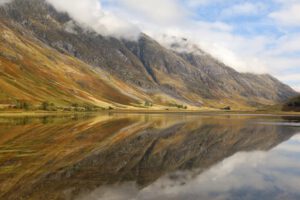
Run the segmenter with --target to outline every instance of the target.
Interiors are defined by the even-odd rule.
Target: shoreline
[[[23,117],[30,116],[42,117],[45,116],[59,116],[82,115],[91,115],[106,114],[110,113],[115,114],[176,114],[205,115],[236,115],[271,116],[300,116],[300,112],[288,112],[276,111],[272,112],[268,111],[229,111],[207,110],[167,110],[169,111],[163,110],[125,110],[119,109],[121,110],[110,110],[90,112],[71,112],[39,111],[0,111],[0,117],[20,117],[25,116]]]

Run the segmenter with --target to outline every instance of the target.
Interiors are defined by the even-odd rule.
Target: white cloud
[[[269,41],[269,37],[254,37],[248,38],[235,35],[231,32],[233,28],[229,25],[221,22],[210,23],[197,21],[189,21],[177,27],[172,26],[168,27],[144,27],[143,29],[146,33],[159,40],[160,43],[165,44],[164,38],[158,36],[165,34],[181,38],[186,38],[198,45],[202,49],[215,57],[227,65],[232,67],[239,71],[244,72],[266,73],[269,72],[267,64],[261,58],[262,52],[264,52],[265,48]]]
[[[51,4],[59,11],[63,12],[67,12],[73,19],[82,24],[93,29],[95,31],[102,35],[107,36],[113,36],[119,38],[136,39],[140,32],[138,28],[125,20],[118,17],[110,12],[103,10],[101,3],[97,0],[47,0]]]
[[[167,25],[173,24],[183,19],[188,14],[186,10],[182,8],[178,2],[178,0],[157,0],[145,1],[141,2],[140,0],[112,0],[113,2],[118,4],[126,9],[130,12],[132,12],[135,14],[145,19],[143,20],[149,20],[155,23],[164,24],[169,24]]]
[[[193,7],[204,6],[212,4],[222,2],[227,1],[229,0],[186,0],[186,4],[187,3],[189,7]]]
[[[300,52],[300,33],[295,33],[291,34],[287,34],[281,37],[275,42],[276,46],[273,50],[274,55],[278,55],[291,53],[296,52]]]
[[[297,74],[290,74],[280,75],[280,80],[285,81],[299,81],[300,79],[300,73],[295,73]]]
[[[266,8],[265,4],[261,3],[253,3],[245,2],[243,3],[234,5],[225,9],[221,12],[221,16],[224,17],[241,16],[249,16],[256,15],[260,13],[266,9]]]
[[[284,26],[300,26],[300,14],[299,16],[300,10],[300,4],[298,0],[298,3],[293,3],[294,1],[287,1],[283,6],[283,7],[281,10],[270,13],[269,17],[270,17],[280,24]],[[289,2],[293,2],[291,3]]]
[[[0,0],[0,5],[3,5],[10,2],[12,0]]]
[[[296,91],[300,93],[300,84],[294,86],[293,87]]]
[[[240,152],[226,159],[207,170],[202,173],[197,172],[197,170],[176,172],[176,179],[172,179],[170,175],[162,177],[152,184],[140,191],[138,195],[138,199],[144,199],[145,196],[148,199],[160,199],[176,197],[182,199],[212,199],[216,200],[225,199],[238,199],[241,193],[246,194],[248,198],[255,198],[260,199],[259,192],[261,191],[265,194],[269,194],[270,199],[278,199],[286,197],[287,192],[291,197],[300,195],[298,185],[300,184],[299,177],[294,174],[299,172],[300,162],[292,153],[300,151],[299,146],[292,144],[294,139],[292,137],[291,143],[285,142],[274,149],[267,152],[260,151],[248,152]],[[283,191],[279,195],[278,190]],[[245,190],[246,187],[250,190]]]

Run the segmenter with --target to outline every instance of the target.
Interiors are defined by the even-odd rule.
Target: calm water
[[[203,115],[168,115],[108,114],[97,116],[51,117],[37,118],[0,118],[0,199],[8,200],[21,199],[34,199],[49,200],[53,199],[80,200],[203,200],[233,200],[300,199],[300,117],[221,115],[217,116]]]

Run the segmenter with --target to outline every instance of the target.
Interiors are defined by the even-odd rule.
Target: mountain
[[[203,52],[200,48],[196,47],[197,51],[181,51],[176,42],[169,47],[162,45],[152,38],[143,33],[137,41],[131,41],[102,36],[91,30],[82,27],[65,13],[58,12],[43,0],[14,0],[0,8],[0,22],[1,30],[0,79],[2,83],[0,87],[0,102],[7,104],[22,100],[30,102],[35,105],[46,100],[61,105],[68,105],[73,102],[104,107],[144,107],[148,101],[155,106],[176,107],[183,107],[187,105],[192,108],[205,106],[219,108],[230,106],[235,109],[250,108],[281,103],[298,94],[296,92],[270,75],[258,75],[238,72]]]
[[[26,100],[35,103],[41,102],[47,100],[57,104],[75,103],[98,104],[105,105],[110,103],[121,104],[126,104],[137,103],[137,100],[122,92],[119,88],[111,84],[108,80],[111,76],[106,76],[104,72],[97,71],[90,66],[77,59],[64,55],[45,45],[41,42],[37,40],[28,32],[18,28],[17,26],[12,28],[10,24],[2,21],[0,24],[1,31],[0,38],[1,42],[0,47],[0,54],[1,62],[0,66],[1,82],[0,91],[1,103],[7,104],[15,100]],[[110,80],[111,83],[115,80]]]

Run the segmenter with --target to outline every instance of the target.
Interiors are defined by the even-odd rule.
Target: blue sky
[[[51,3],[59,10],[67,12],[77,21],[88,25],[101,34],[105,35],[135,39],[141,31],[146,33],[155,38],[164,45],[168,46],[172,38],[187,38],[191,43],[195,43],[207,52],[226,64],[241,72],[264,73],[269,73],[291,86],[300,92],[300,0],[195,0],[83,0],[46,0]]]

